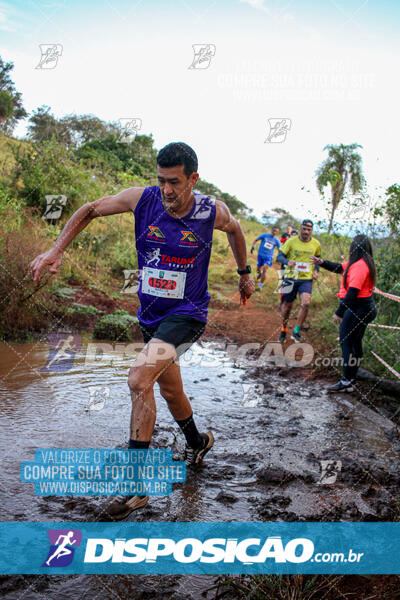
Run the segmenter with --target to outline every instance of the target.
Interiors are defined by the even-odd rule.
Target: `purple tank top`
[[[207,309],[210,298],[207,287],[208,269],[211,251],[213,230],[216,211],[215,202],[206,196],[195,192],[195,201],[189,214],[181,218],[175,218],[167,213],[162,204],[160,188],[155,186],[145,188],[134,211],[136,244],[140,276],[138,292],[140,303],[138,314],[139,321],[147,326],[155,326],[168,315],[186,315],[204,322],[207,322]]]

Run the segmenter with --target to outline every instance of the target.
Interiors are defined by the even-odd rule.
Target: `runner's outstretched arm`
[[[255,239],[252,244],[251,248],[251,252],[252,254],[255,248],[255,244],[258,243],[256,242],[260,240],[260,237],[259,237]]]
[[[276,262],[278,262],[284,265],[286,265],[290,262],[289,261],[286,256],[283,252],[282,250],[279,250],[276,258]]]
[[[246,241],[242,229],[238,220],[232,216],[226,204],[218,200],[216,202],[216,214],[214,228],[223,231],[227,234],[228,241],[230,245],[239,270],[245,270],[247,263],[247,258]],[[253,279],[247,274],[239,276],[239,289],[242,299],[249,298],[254,291],[255,287]]]
[[[42,272],[46,266],[50,267],[49,272],[55,274],[61,263],[63,253],[71,242],[94,218],[127,212],[134,209],[142,194],[144,188],[137,188],[133,187],[122,191],[114,196],[105,196],[95,201],[83,205],[73,214],[64,227],[60,235],[54,243],[51,249],[46,252],[39,255],[31,262],[30,266],[34,281],[39,281]]]
[[[332,262],[328,260],[324,260],[319,256],[312,256],[311,258],[310,256],[311,263],[312,263],[317,266],[319,266],[329,271],[334,272],[340,274],[341,274],[345,271],[343,271],[342,263]]]

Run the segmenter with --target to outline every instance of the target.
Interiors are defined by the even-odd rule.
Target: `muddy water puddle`
[[[172,496],[151,498],[147,506],[130,516],[128,520],[149,521],[393,520],[393,512],[399,488],[399,439],[392,422],[350,396],[327,395],[321,382],[308,382],[281,369],[251,367],[242,360],[239,364],[215,342],[200,342],[181,361],[184,388],[191,401],[199,430],[213,429],[216,444],[198,472],[189,474],[185,484],[175,484]],[[19,482],[19,463],[24,460],[32,460],[36,448],[122,448],[127,444],[130,410],[127,376],[131,360],[106,349],[96,360],[83,351],[78,352],[67,370],[46,372],[50,348],[45,344],[2,344],[1,349],[0,455],[2,468],[0,472],[0,519],[4,521],[80,521],[105,520],[96,516],[105,498],[36,497],[32,485]],[[25,583],[20,588],[16,578],[9,578],[2,597],[93,598],[98,594],[103,598],[125,597],[146,598],[162,592],[168,598],[201,597],[201,591],[213,583],[210,577],[83,576],[48,578],[35,577],[28,595],[21,596]],[[176,460],[183,457],[184,440],[156,386],[157,422],[152,447],[171,447]]]

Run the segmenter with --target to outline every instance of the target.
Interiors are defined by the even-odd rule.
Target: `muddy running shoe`
[[[332,393],[345,392],[349,393],[354,391],[354,387],[353,386],[354,380],[351,381],[347,383],[344,383],[340,380],[339,382],[331,386],[327,387],[327,391]]]
[[[300,343],[304,342],[304,338],[299,334],[301,333],[295,333],[293,332],[291,336],[291,340],[292,338],[296,343]]]
[[[194,449],[187,445],[185,446],[184,459],[188,467],[189,466],[194,466],[199,464],[202,460],[206,454],[212,447],[214,443],[214,437],[211,431],[205,433],[201,433],[203,440],[203,446],[199,448]]]
[[[109,516],[115,520],[121,520],[127,517],[133,511],[146,505],[148,501],[149,497],[147,496],[121,496],[123,495],[113,497],[103,511]]]
[[[286,339],[287,332],[285,331],[281,331],[280,334],[278,341],[279,343],[283,343]]]

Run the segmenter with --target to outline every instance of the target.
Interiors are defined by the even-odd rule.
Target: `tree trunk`
[[[332,229],[333,224],[333,220],[335,212],[338,207],[340,202],[342,199],[347,181],[348,174],[346,170],[344,171],[339,171],[340,178],[336,185],[331,185],[332,206],[331,211],[330,220],[328,228],[328,234],[330,234]]]
[[[328,229],[328,234],[332,233],[331,232],[332,227],[333,223],[333,219],[335,211],[335,205],[333,197],[332,196],[332,206],[331,211],[329,224]],[[333,196],[333,192],[332,195]]]

